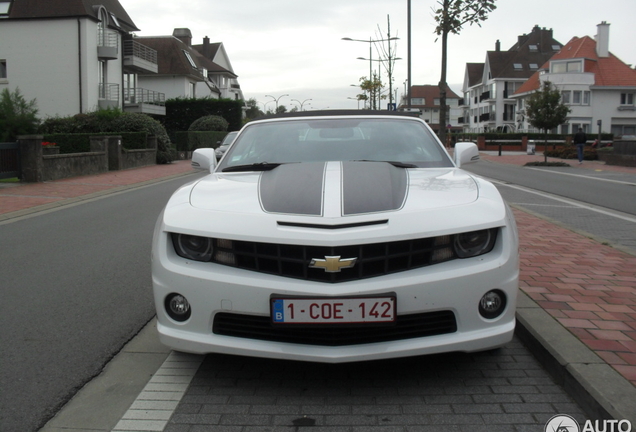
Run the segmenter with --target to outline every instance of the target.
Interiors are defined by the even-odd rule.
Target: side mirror
[[[480,160],[478,148],[476,144],[471,142],[459,142],[455,144],[454,155],[454,160],[456,165],[460,167],[466,164],[476,162]]]
[[[202,148],[194,151],[192,158],[191,165],[194,169],[201,170],[206,170],[210,172],[214,171],[216,167],[217,162],[215,153],[215,149],[211,148]]]

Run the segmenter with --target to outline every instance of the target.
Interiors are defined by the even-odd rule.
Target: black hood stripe
[[[260,177],[259,190],[261,205],[266,212],[315,216],[321,216],[323,207],[323,194],[326,163],[322,162],[317,163],[294,163],[281,165],[273,170],[264,172]]]
[[[324,196],[328,199],[336,199],[341,196],[341,210],[343,216],[399,210],[404,204],[407,195],[408,181],[408,170],[383,162],[341,162],[341,195],[337,190],[325,191],[326,171],[327,163],[322,162],[284,164],[261,174],[259,184],[259,198],[264,212],[296,215],[323,216]]]
[[[342,185],[343,205],[343,215],[350,215],[380,212],[396,210],[402,207],[406,199],[408,180],[408,171],[403,168],[399,168],[384,162],[343,162],[343,181]]]

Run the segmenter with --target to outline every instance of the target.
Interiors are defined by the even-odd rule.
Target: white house
[[[178,28],[169,36],[156,36],[138,37],[134,39],[158,52],[158,74],[140,74],[138,78],[140,86],[154,88],[166,94],[167,99],[180,97],[199,98],[209,97],[216,99],[222,98],[243,99],[243,95],[225,49],[221,43],[210,44],[209,38],[205,37],[202,45],[192,46],[192,34],[188,28]]]
[[[595,39],[585,36],[581,38],[575,37],[547,62],[522,85],[512,97],[517,101],[518,120],[520,129],[527,130],[532,128],[523,114],[525,109],[525,101],[532,93],[540,88],[543,82],[549,81],[561,91],[563,103],[569,106],[571,110],[566,123],[559,128],[560,133],[571,134],[577,131],[580,126],[587,133],[611,132],[615,136],[636,135],[636,71],[612,54],[609,50],[609,23],[603,22],[597,26],[598,33]]]
[[[439,132],[440,122],[439,114],[440,108],[440,93],[439,86],[435,85],[413,85],[411,88],[411,106],[407,105],[406,96],[403,96],[398,110],[416,110],[420,112],[420,118],[427,122],[435,132]],[[458,130],[462,130],[459,121],[463,111],[460,107],[461,98],[447,86],[446,90],[447,94],[446,104],[448,108],[446,121],[441,123],[445,127],[451,124],[451,129]]]
[[[535,25],[530,34],[519,35],[516,43],[508,51],[502,51],[500,41],[496,42],[495,51],[487,51],[485,63],[467,63],[466,68],[463,89],[464,93],[462,123],[465,132],[479,132],[501,130],[510,131],[516,129],[515,116],[515,108],[516,102],[511,97],[522,84],[538,70],[540,66],[561,49],[562,44],[555,40],[551,31]]]
[[[36,99],[40,117],[65,116],[94,111],[100,108],[113,107],[155,114],[165,114],[165,109],[162,105],[163,95],[153,90],[142,92],[137,87],[124,84],[132,82],[137,73],[157,73],[156,52],[131,39],[131,32],[139,30],[117,0],[0,0],[0,86],[0,90],[7,88],[12,91],[18,88],[27,100]]]

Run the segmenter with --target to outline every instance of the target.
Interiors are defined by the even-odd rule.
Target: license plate
[[[314,324],[389,323],[395,321],[395,297],[372,297],[368,298],[275,298],[271,299],[271,310],[273,323]]]

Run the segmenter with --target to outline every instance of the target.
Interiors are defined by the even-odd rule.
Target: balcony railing
[[[123,49],[125,57],[132,56],[147,61],[151,63],[157,64],[157,51],[142,44],[136,41],[132,40],[124,41]]]
[[[490,93],[488,90],[487,92],[483,92],[480,96],[479,101],[482,102],[484,100],[490,99]]]
[[[140,88],[129,88],[124,90],[124,102],[127,104],[149,104],[158,105],[162,106],[165,105],[165,94],[156,91],[148,90]]]
[[[97,42],[98,56],[103,59],[116,59],[117,57],[119,45],[119,35],[116,31],[99,29],[98,32],[98,38]]]
[[[119,84],[101,83],[99,86],[99,93],[98,98],[100,99],[114,101],[119,101]]]

